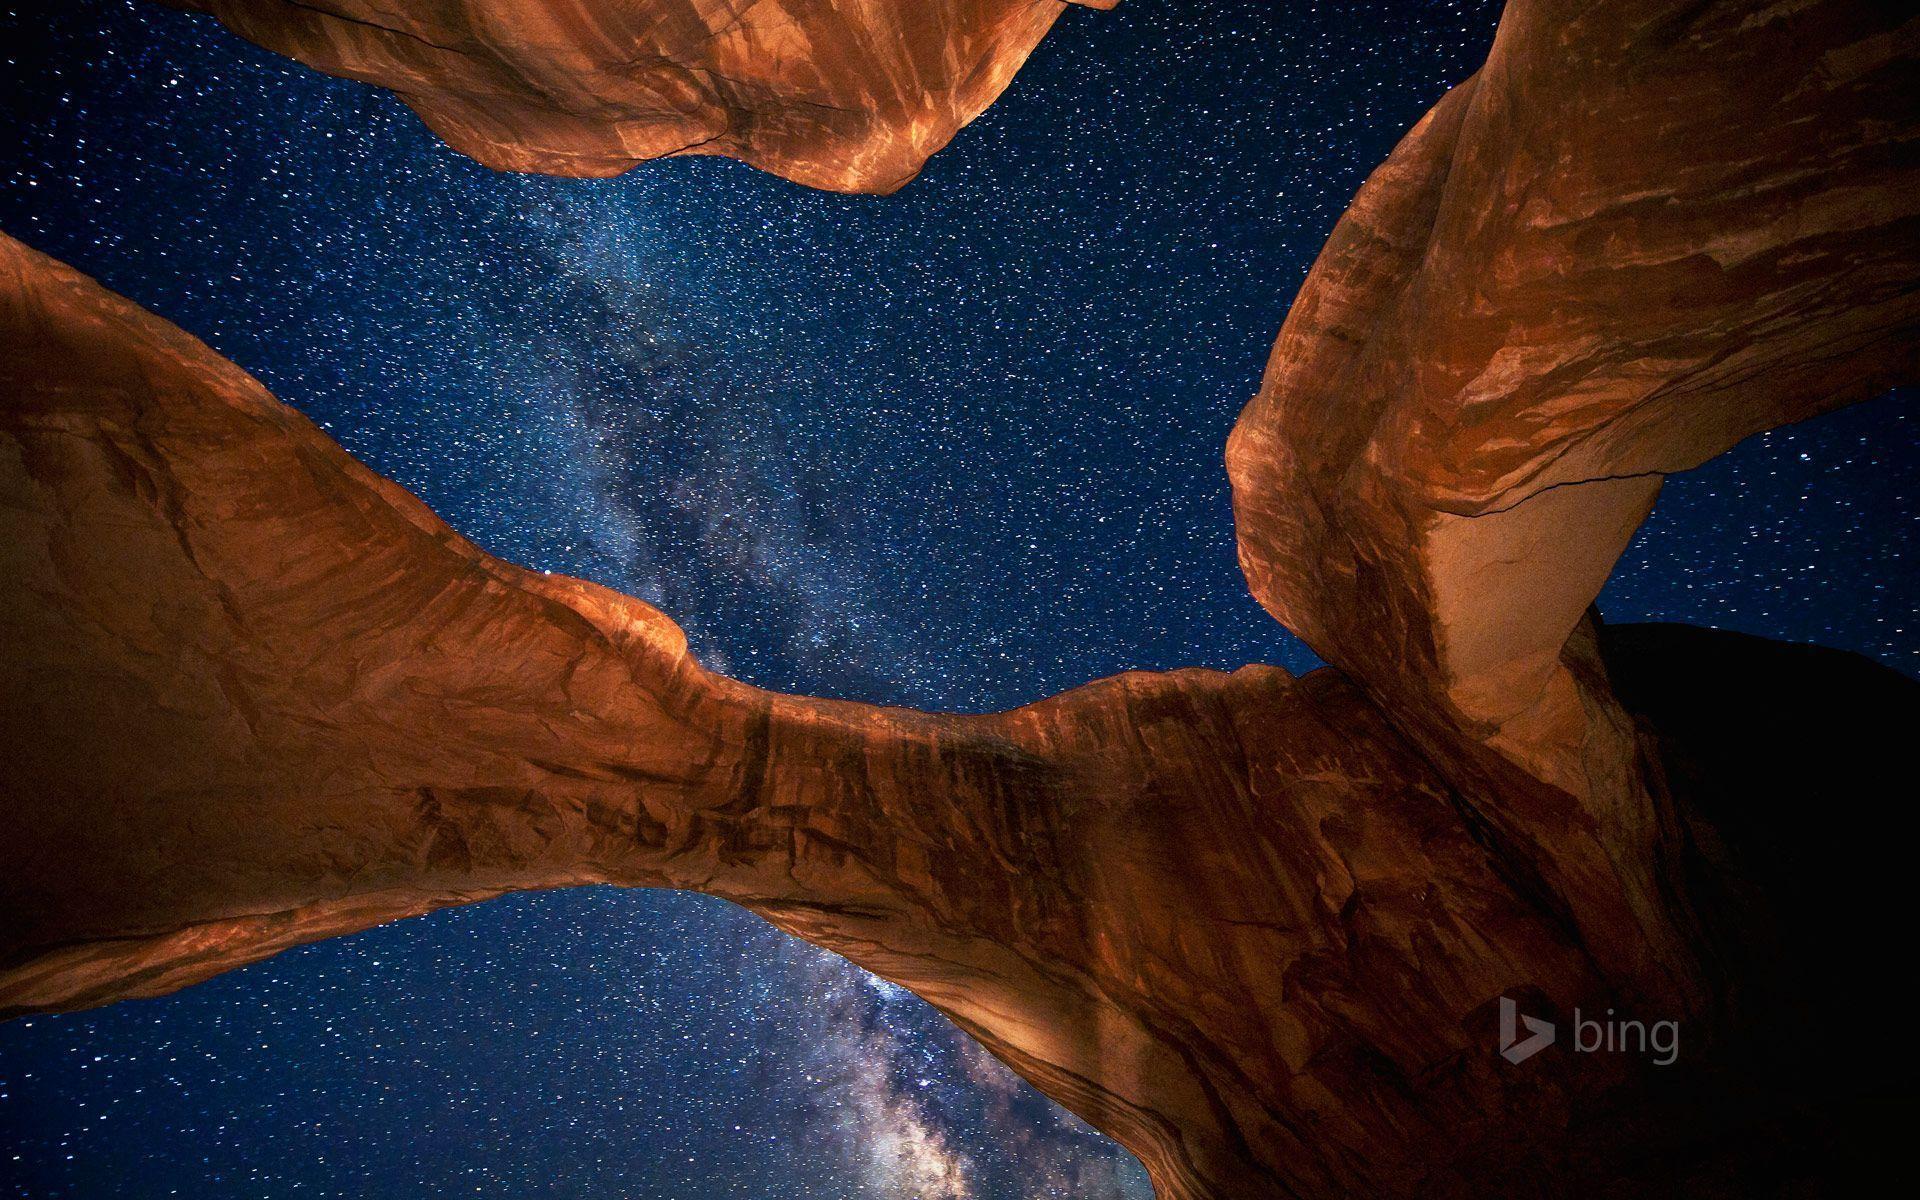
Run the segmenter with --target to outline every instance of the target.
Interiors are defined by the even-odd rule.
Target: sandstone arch
[[[1257,594],[1337,667],[1294,680],[1273,669],[1120,676],[996,717],[945,717],[767,694],[704,672],[665,616],[634,600],[490,559],[186,334],[15,242],[0,247],[0,508],[7,522],[0,618],[12,661],[0,710],[9,835],[0,841],[0,1008],[42,1012],[167,991],[299,942],[509,890],[600,881],[709,890],[916,990],[1047,1092],[1137,1152],[1165,1197],[1750,1192],[1831,1177],[1857,1079],[1775,1037],[1872,983],[1878,954],[1833,952],[1870,926],[1820,905],[1838,893],[1859,914],[1903,913],[1888,831],[1838,847],[1847,883],[1779,892],[1781,839],[1819,840],[1789,791],[1824,769],[1839,798],[1860,798],[1898,743],[1842,734],[1913,714],[1913,688],[1850,660],[1677,631],[1608,631],[1582,613],[1659,480],[1744,436],[1914,376],[1916,20],[1875,4],[1514,3],[1485,72],[1443,101],[1360,193],[1287,320],[1262,390],[1229,444],[1244,565]],[[1551,1014],[1612,1003],[1687,1021],[1703,1049],[1680,1070],[1563,1055],[1514,1070],[1494,1052],[1499,997]],[[1761,693],[1788,712],[1767,779],[1740,774]]]

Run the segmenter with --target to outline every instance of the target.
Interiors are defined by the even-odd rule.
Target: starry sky
[[[1498,6],[1474,0],[1126,4],[1109,14],[1070,9],[1001,100],[893,198],[829,196],[718,158],[653,163],[611,182],[496,175],[445,149],[388,95],[314,74],[230,36],[209,20],[127,0],[0,6],[0,80],[17,127],[0,151],[0,226],[204,338],[495,555],[639,594],[678,619],[707,664],[766,688],[946,710],[999,710],[1123,669],[1274,662],[1304,672],[1316,659],[1253,604],[1236,567],[1222,444],[1308,266],[1354,189],[1416,118],[1485,56]],[[909,995],[702,895],[583,888],[454,910],[302,949],[169,997],[0,1027],[0,1182],[15,1197],[432,1196],[1001,1200],[1145,1197],[1145,1176],[1128,1155],[1034,1094]],[[1670,485],[1601,600],[1609,620],[1680,620],[1844,647],[1919,674],[1920,426],[1898,395],[1756,439]]]

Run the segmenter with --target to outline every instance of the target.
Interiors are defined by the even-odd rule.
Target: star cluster
[[[0,166],[0,226],[203,337],[494,554],[639,594],[679,620],[707,664],[767,688],[949,710],[1003,709],[1118,670],[1316,661],[1252,602],[1237,569],[1221,449],[1296,288],[1352,191],[1422,111],[1484,58],[1498,7],[1485,1],[1127,4],[1108,14],[1070,9],[1004,98],[893,198],[813,193],[723,159],[656,162],[612,182],[492,174],[439,145],[391,96],[274,58],[199,18],[142,2],[96,0],[52,12],[0,8],[0,67],[21,132]],[[0,1178],[16,1197],[400,1195],[893,1198],[1143,1197],[1147,1185],[1132,1159],[1034,1094],[913,997],[704,896],[589,889],[496,901],[308,947],[166,998],[0,1027]],[[1754,441],[1670,488],[1602,600],[1609,619],[1681,619],[1845,646],[1914,672],[1915,428],[1896,397]]]

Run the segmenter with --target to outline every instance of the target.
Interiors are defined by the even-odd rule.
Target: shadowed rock
[[[614,176],[650,159],[683,154],[725,155],[812,187],[845,192],[892,192],[918,173],[927,159],[996,99],[1069,2],[1110,9],[1117,0],[657,0],[639,4],[593,0],[446,0],[398,5],[362,0],[166,0],[176,6],[206,11],[254,42],[322,71],[391,89],[453,148],[494,169],[589,177]]]

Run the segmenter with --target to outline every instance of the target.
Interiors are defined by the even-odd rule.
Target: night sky
[[[1111,14],[1070,9],[1003,98],[893,198],[829,196],[718,158],[651,163],[614,182],[495,175],[446,149],[385,93],[316,75],[228,35],[209,19],[115,1],[0,7],[0,81],[17,126],[0,153],[0,226],[205,339],[493,554],[641,595],[680,621],[703,662],[765,688],[948,710],[1004,709],[1122,669],[1275,662],[1304,671],[1316,660],[1252,602],[1236,566],[1222,446],[1307,267],[1352,192],[1415,118],[1484,58],[1498,5],[1457,2],[1126,4]],[[0,1180],[18,1197],[430,1196],[999,1200],[1147,1195],[1132,1159],[1038,1097],[913,998],[712,898],[674,893],[588,889],[502,900],[311,946],[166,998],[0,1027]],[[1601,602],[1610,620],[1674,619],[1844,647],[1919,674],[1920,427],[1897,396],[1760,438],[1670,485]]]

